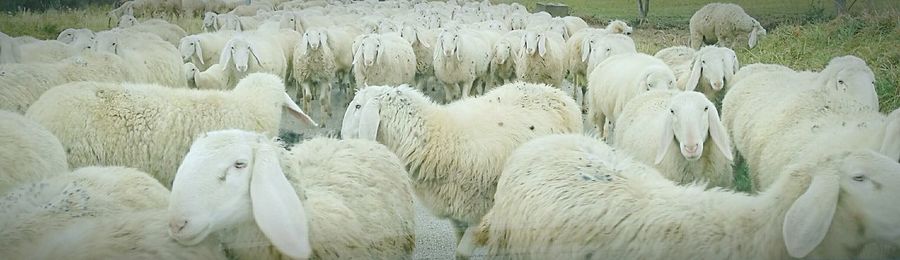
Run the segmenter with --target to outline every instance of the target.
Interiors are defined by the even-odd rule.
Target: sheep
[[[378,141],[397,154],[407,167],[417,196],[436,217],[448,219],[453,223],[457,241],[468,226],[475,226],[491,206],[496,182],[508,154],[521,143],[536,137],[556,133],[572,133],[582,131],[582,122],[579,107],[564,92],[546,85],[519,82],[495,88],[480,97],[463,99],[444,106],[437,105],[422,93],[408,87],[370,86],[358,92],[349,105],[344,116],[341,131],[342,139],[359,138]]]
[[[5,90],[0,93],[0,109],[23,113],[47,90],[61,84],[78,81],[96,81],[117,82],[134,80],[135,76],[130,69],[130,65],[123,59],[113,54],[88,52],[54,63],[0,64],[0,89]]]
[[[518,79],[528,82],[548,84],[559,88],[565,75],[565,63],[566,47],[564,38],[548,31],[542,32],[526,32],[520,42],[519,51],[517,55],[516,68],[516,72]]]
[[[615,124],[619,133],[615,135],[614,146],[630,154],[637,161],[653,166],[665,177],[680,184],[687,184],[700,181],[706,182],[708,187],[718,187],[733,188],[734,182],[732,164],[733,156],[728,133],[720,121],[718,111],[712,102],[699,93],[691,91],[685,92],[674,90],[653,90],[637,96],[627,103]]]
[[[227,81],[227,76],[221,64],[214,64],[202,72],[195,64],[189,62],[184,64],[185,74],[189,87],[200,89],[214,89],[227,90],[228,88]]]
[[[575,42],[567,42],[568,50],[568,71],[574,80],[576,102],[580,104],[584,104],[584,86],[587,85],[586,80],[588,73],[593,71],[599,64],[608,58],[615,55],[629,53],[637,53],[633,38],[620,34],[601,33],[596,34],[585,37],[580,43],[577,42],[578,34],[569,39],[576,39]]]
[[[69,171],[65,153],[58,139],[43,127],[19,114],[10,111],[0,110],[0,120],[4,123],[0,125],[0,161],[7,166],[0,170],[0,195],[6,194],[11,188],[18,184],[32,182]]]
[[[272,135],[276,135],[282,116],[282,107],[288,108],[288,113],[308,125],[317,126],[285,93],[283,81],[273,74],[255,73],[247,76],[232,91],[222,91],[175,89],[154,85],[81,82],[62,85],[48,91],[26,111],[26,116],[43,125],[60,140],[67,152],[69,165],[75,167],[94,165],[118,165],[138,168],[151,174],[166,186],[170,186],[182,155],[187,152],[191,141],[196,134],[212,130],[231,128],[262,131]]]
[[[414,83],[416,68],[415,54],[410,44],[398,34],[365,34],[357,37],[353,43],[353,50],[354,56],[352,64],[352,69],[357,90],[369,85],[393,84],[409,84]]]
[[[623,21],[619,20],[613,20],[608,23],[606,28],[605,29],[610,33],[622,34],[627,35],[631,35],[633,32],[633,28],[627,25],[628,24]]]
[[[213,32],[218,31],[220,27],[219,22],[218,16],[216,13],[212,12],[206,12],[204,15],[202,22],[202,31],[205,32]]]
[[[433,63],[436,78],[444,84],[445,99],[448,102],[459,97],[463,98],[468,97],[472,87],[476,85],[475,81],[486,77],[491,59],[491,43],[476,31],[464,29],[462,30],[445,30],[439,34],[434,52]]]
[[[236,33],[235,31],[222,30],[217,32],[196,34],[187,36],[181,39],[178,48],[184,62],[191,62],[198,66],[199,69],[205,70],[217,62],[217,58],[221,55],[221,51],[224,47],[227,41],[231,39]]]
[[[83,50],[89,45],[82,42],[79,47],[71,45],[55,40],[47,40],[43,41],[39,41],[26,44],[22,44],[18,47],[21,52],[21,58],[20,63],[51,63],[74,56]]]
[[[13,38],[1,32],[0,33],[0,64],[15,63],[19,63],[22,59],[22,53],[18,45]]]
[[[615,122],[629,100],[642,93],[654,89],[671,89],[675,87],[675,76],[669,67],[659,59],[649,55],[640,53],[621,54],[610,57],[598,65],[590,74],[588,80],[588,89],[584,99],[587,104],[588,118],[594,125],[598,131],[603,131],[605,137],[611,140]]]
[[[348,86],[350,86],[353,76],[351,72],[354,54],[352,48],[352,44],[348,44],[346,43],[351,42],[360,34],[357,29],[351,26],[335,26],[326,29],[327,39],[328,45],[331,49],[335,57],[335,74],[338,79]],[[350,88],[341,88],[345,90]]]
[[[153,83],[173,87],[186,87],[183,72],[183,63],[178,50],[171,44],[164,41],[154,34],[120,30],[110,30],[98,33],[91,48],[95,52],[106,52],[116,54],[128,63],[127,67],[135,77],[132,82]]]
[[[900,213],[893,199],[900,195],[895,187],[900,181],[900,163],[868,150],[841,150],[795,159],[770,190],[754,195],[718,189],[705,190],[703,185],[680,186],[664,177],[657,171],[590,137],[575,135],[554,135],[532,140],[513,152],[499,181],[494,206],[473,234],[475,245],[487,245],[489,258],[543,259],[562,256],[569,258],[655,259],[767,259],[810,258],[850,259],[867,242],[873,241],[897,244],[896,235],[900,229],[894,216]]]
[[[506,33],[499,38],[493,46],[491,55],[492,59],[489,68],[489,74],[494,76],[495,85],[499,85],[508,84],[517,79],[516,70],[516,58],[521,47],[520,42],[526,32],[522,30],[515,30]]]
[[[180,40],[188,34],[183,29],[177,25],[169,23],[163,20],[154,19],[142,22],[138,22],[136,18],[130,15],[124,15],[120,20],[118,27],[119,28],[127,29],[133,31],[149,33],[159,36],[161,39],[174,45],[178,45]]]
[[[369,259],[411,259],[415,240],[413,200],[411,185],[398,158],[382,145],[370,141],[315,138],[293,146],[290,152],[261,134],[237,130],[223,130],[208,133],[194,142],[178,170],[169,205],[170,235],[182,245],[190,245],[214,239],[206,238],[213,233],[221,234],[218,238],[235,259],[272,259],[291,258],[342,259],[350,258]]]
[[[748,34],[748,47],[752,49],[757,44],[759,36],[766,36],[766,31],[757,20],[747,14],[739,5],[728,3],[710,3],[695,12],[691,18],[689,27],[691,36],[690,43],[692,48],[697,49],[704,44],[716,44],[734,49],[737,45],[735,38],[742,34]]]
[[[679,71],[675,74],[677,79],[676,84],[679,89],[687,91],[698,91],[717,104],[721,104],[721,99],[726,91],[725,86],[732,81],[734,75],[740,69],[739,61],[734,51],[725,47],[705,46],[698,51],[697,51],[684,46],[680,47],[672,47],[660,51],[655,56],[661,59],[675,71]],[[692,59],[688,59],[681,55],[688,55],[690,52]],[[673,57],[664,57],[668,55]]]
[[[575,16],[566,16],[561,18],[565,24],[567,35],[570,36],[583,29],[590,28],[590,27],[582,18]]]
[[[434,53],[434,49],[437,39],[437,32],[432,30],[427,30],[415,25],[409,24],[402,24],[400,31],[402,37],[411,43],[416,59],[416,69],[415,84],[417,89],[424,92],[426,84],[435,79],[433,61]]]
[[[275,35],[269,34],[262,31],[244,33],[237,35],[226,43],[221,52],[218,64],[221,64],[226,71],[227,79],[227,84],[229,87],[234,86],[246,75],[256,72],[265,72],[277,75],[283,79],[287,79],[288,60],[283,51],[283,47]]]
[[[249,5],[239,5],[229,12],[229,14],[233,14],[239,16],[256,16],[259,11],[273,11],[273,7],[262,3],[255,2]]]
[[[95,33],[89,29],[83,28],[76,29],[74,28],[68,28],[59,33],[56,40],[66,44],[82,47],[88,47],[95,37]]]
[[[327,34],[325,31],[312,28],[303,33],[301,43],[297,44],[294,50],[292,66],[293,66],[292,76],[294,80],[302,86],[303,94],[303,110],[310,111],[311,101],[313,94],[311,86],[314,83],[319,94],[320,106],[323,115],[327,118],[331,116],[331,91],[332,87],[331,83],[335,77],[335,57],[328,43]]]
[[[167,258],[204,259],[224,259],[225,255],[219,245],[211,242],[191,247],[185,247],[170,239],[166,233],[167,220],[165,209],[169,192],[157,181],[145,173],[128,168],[116,167],[87,167],[48,179],[21,186],[0,198],[0,251],[4,251],[4,257],[11,259],[88,259],[133,258],[154,259]]]

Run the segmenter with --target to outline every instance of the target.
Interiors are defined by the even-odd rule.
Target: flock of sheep
[[[0,250],[9,259],[110,258],[247,259],[312,258],[410,259],[415,245],[414,199],[422,202],[433,214],[454,224],[458,257],[471,257],[479,247],[491,259],[603,258],[678,259],[888,258],[900,256],[900,205],[891,201],[900,195],[900,112],[880,113],[874,74],[864,61],[854,56],[835,57],[819,71],[797,71],[778,64],[741,65],[733,48],[754,47],[766,30],[737,5],[712,3],[697,11],[690,21],[691,46],[673,46],[652,54],[637,53],[629,25],[613,20],[604,28],[592,28],[579,17],[552,17],[545,12],[528,13],[522,5],[484,2],[352,1],[132,0],[109,12],[119,25],[109,30],[65,29],[55,41],[0,35],[0,159],[8,166],[0,171]],[[315,137],[292,144],[277,138],[284,115],[313,129],[338,116],[340,137]],[[752,191],[736,193],[733,169],[738,151],[751,170]],[[189,35],[183,28],[161,19],[137,19],[161,14],[195,17],[205,32]],[[334,93],[350,100],[342,117],[332,113]],[[305,114],[314,109],[322,110],[320,119]]]

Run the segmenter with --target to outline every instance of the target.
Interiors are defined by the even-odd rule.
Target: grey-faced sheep
[[[4,194],[16,185],[33,182],[67,172],[68,166],[65,153],[60,143],[56,137],[43,127],[19,114],[7,111],[0,110],[0,134],[0,162],[7,166],[0,169],[0,195]]]
[[[573,135],[555,135],[537,139],[523,145],[512,154],[498,184],[495,205],[485,217],[474,237],[476,244],[487,244],[489,258],[544,259],[562,256],[566,258],[663,259],[769,259],[809,258],[852,259],[867,242],[880,242],[899,245],[900,224],[896,218],[900,210],[895,200],[900,194],[900,164],[895,160],[868,150],[838,150],[807,157],[794,158],[792,165],[785,168],[773,187],[755,196],[718,189],[705,190],[701,185],[680,186],[664,177],[657,171],[590,137]]]
[[[691,47],[697,50],[701,45],[708,44],[717,44],[724,47],[734,48],[738,45],[736,38],[744,34],[748,34],[748,48],[754,48],[760,36],[766,35],[766,31],[757,20],[750,16],[738,5],[730,3],[710,3],[700,9],[691,17],[690,21]]]
[[[303,258],[330,259],[360,258],[369,259],[410,259],[415,242],[413,199],[411,187],[400,160],[385,147],[371,141],[316,138],[293,146],[290,153],[262,134],[236,130],[222,130],[208,133],[195,141],[178,170],[169,205],[170,234],[178,242],[187,246],[216,239],[210,234],[219,234],[218,239],[235,259],[260,259]]]
[[[361,138],[378,141],[397,154],[406,166],[418,197],[437,217],[450,219],[454,225],[457,240],[468,227],[476,225],[492,205],[496,182],[510,151],[525,141],[541,136],[556,133],[569,133],[581,131],[582,123],[579,108],[570,97],[561,91],[544,85],[519,82],[498,87],[479,97],[463,99],[444,106],[436,104],[420,92],[406,86],[395,87],[371,86],[358,92],[349,105],[343,120],[341,134],[343,138]]]
[[[614,146],[632,155],[635,160],[654,167],[665,177],[680,184],[696,182],[707,183],[709,187],[734,187],[734,182],[732,165],[733,155],[728,132],[721,123],[717,110],[713,103],[697,92],[672,90],[653,90],[637,96],[626,105],[616,123],[617,134],[615,135]]]
[[[58,137],[66,150],[70,166],[77,167],[95,165],[118,165],[138,168],[151,174],[166,186],[170,186],[182,155],[187,152],[192,139],[200,133],[213,130],[232,128],[265,132],[271,135],[277,135],[282,116],[282,109],[287,107],[290,114],[311,125],[316,125],[285,93],[284,84],[277,76],[261,73],[249,75],[230,91],[174,89],[155,85],[86,82],[72,83],[54,88],[44,94],[28,111],[25,115],[41,124]]]

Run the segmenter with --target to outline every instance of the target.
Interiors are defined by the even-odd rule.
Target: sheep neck
[[[420,94],[411,94],[407,91],[402,91],[392,95],[387,95],[382,99],[381,114],[381,124],[378,135],[379,142],[384,144],[400,157],[414,181],[420,181],[429,177],[421,173],[434,172],[435,165],[428,158],[431,150],[440,149],[444,152],[450,147],[437,148],[427,145],[434,140],[429,140],[429,133],[442,132],[435,129],[441,126],[436,125],[433,119],[439,107],[435,104]]]

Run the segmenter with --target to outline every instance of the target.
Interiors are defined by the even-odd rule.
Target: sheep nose
[[[247,66],[238,66],[236,67],[238,71],[243,72],[247,70]]]
[[[188,222],[186,219],[174,219],[170,220],[169,225],[170,231],[172,231],[172,233],[177,233],[183,230],[186,226]]]
[[[721,90],[723,86],[723,83],[720,81],[718,81],[713,83],[713,88],[716,90]]]
[[[685,151],[687,151],[689,153],[696,153],[699,146],[698,144],[695,144],[691,145],[685,145]]]

